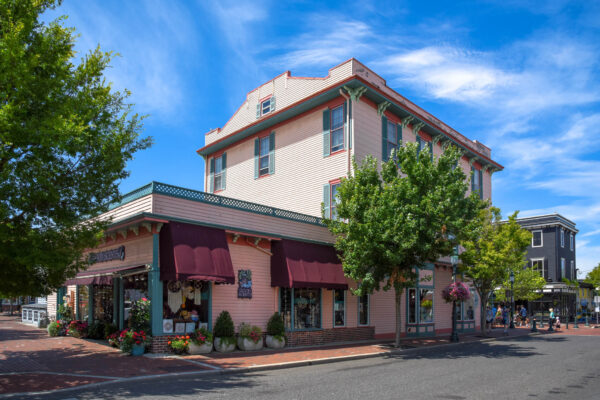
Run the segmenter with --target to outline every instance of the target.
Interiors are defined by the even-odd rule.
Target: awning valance
[[[79,272],[75,277],[66,281],[64,285],[87,285],[91,284],[100,285],[108,285],[112,284],[112,278],[115,273],[145,267],[144,265],[130,265],[128,266],[123,266],[100,269],[98,268]]]
[[[275,287],[296,288],[314,288],[347,289],[348,287],[341,263],[333,246],[323,245],[283,239],[284,240],[272,242],[271,246],[273,255],[271,259],[271,286]]]
[[[164,281],[171,280],[207,280],[216,282],[233,284],[235,281],[233,267],[228,246],[225,230],[196,225],[174,222],[170,222],[163,227],[160,233],[160,279]]]

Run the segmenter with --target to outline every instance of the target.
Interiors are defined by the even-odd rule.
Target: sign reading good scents
[[[252,271],[250,270],[238,270],[238,298],[252,298],[252,277],[251,279]]]
[[[125,246],[120,246],[120,247],[100,252],[93,253],[89,253],[88,258],[90,264],[105,262],[116,260],[124,261],[125,255]]]

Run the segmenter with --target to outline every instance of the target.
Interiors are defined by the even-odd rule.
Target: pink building
[[[72,285],[48,301],[50,305],[72,300],[80,318],[109,320],[126,327],[130,304],[140,297],[151,296],[154,351],[164,349],[164,335],[205,324],[210,328],[221,310],[229,310],[237,326],[242,321],[264,327],[274,311],[283,314],[290,346],[348,340],[392,337],[395,331],[394,295],[392,291],[357,297],[349,290],[356,284],[346,278],[331,245],[333,239],[321,222],[321,202],[330,214],[335,206],[336,184],[351,172],[351,157],[359,161],[369,153],[384,160],[392,149],[410,141],[430,148],[435,156],[441,154],[447,144],[454,143],[465,151],[460,165],[471,178],[471,189],[491,199],[491,176],[502,167],[491,159],[491,150],[479,142],[469,140],[388,87],[383,79],[353,58],[331,69],[325,78],[296,78],[287,72],[252,91],[224,127],[206,133],[206,145],[197,152],[206,159],[205,193],[154,182],[126,195],[122,203],[100,217],[112,219],[103,244],[90,252],[95,264],[68,283]],[[419,269],[420,276],[432,275],[432,279],[408,290],[403,297],[402,331],[406,335],[431,335],[447,333],[451,330],[451,306],[443,302],[440,291],[452,280],[450,260],[438,260]],[[477,295],[459,308],[460,331],[476,330],[480,306]]]

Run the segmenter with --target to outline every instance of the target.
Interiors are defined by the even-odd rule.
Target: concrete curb
[[[207,376],[258,372],[282,369],[286,369],[316,365],[320,365],[346,361],[350,361],[414,353],[423,350],[433,350],[443,348],[453,347],[475,343],[483,343],[516,338],[541,335],[540,332],[530,332],[526,335],[485,338],[472,341],[453,343],[446,343],[428,346],[371,353],[333,357],[312,360],[294,361],[289,362],[254,366],[231,368],[213,367],[218,369],[198,371],[180,372],[111,379],[106,381],[94,383],[78,386],[47,391],[13,393],[5,394],[0,394],[0,399],[11,398],[21,396],[31,396],[46,395],[99,387],[117,383],[124,383],[134,381],[152,380],[152,379],[168,377],[178,377],[198,375]],[[78,376],[76,373],[72,376]],[[198,362],[191,362],[195,364]]]

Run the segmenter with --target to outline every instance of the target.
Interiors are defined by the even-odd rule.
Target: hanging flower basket
[[[456,301],[464,301],[470,299],[470,292],[468,288],[464,283],[460,282],[450,283],[445,289],[442,290],[442,298],[448,303]]]

